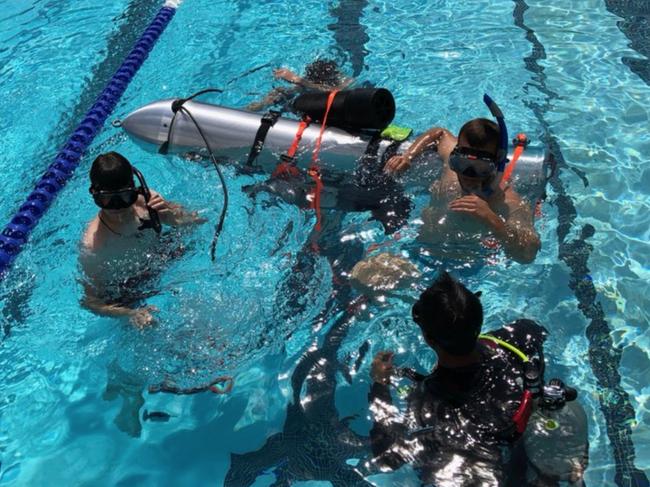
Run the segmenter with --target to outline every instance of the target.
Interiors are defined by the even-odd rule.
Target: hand
[[[261,110],[266,106],[261,102],[252,102],[244,108],[247,109],[245,110],[256,112]]]
[[[150,326],[154,323],[154,317],[152,313],[159,311],[157,307],[151,305],[134,309],[129,318],[131,323],[139,329],[143,329]]]
[[[273,71],[273,74],[276,79],[282,79],[291,83],[298,83],[298,76],[290,70],[286,68],[278,68]]]
[[[371,377],[374,382],[381,384],[388,385],[390,382],[391,376],[393,373],[393,352],[387,351],[382,351],[377,353],[373,359],[371,366]]]
[[[151,195],[152,196],[147,204],[147,206],[159,213],[161,217],[169,216],[173,214],[173,209],[171,205],[158,194]]]
[[[499,219],[489,206],[488,203],[477,195],[467,195],[453,200],[449,205],[449,209],[455,212],[468,214],[473,216],[478,219],[482,220],[489,224],[493,223],[495,218]]]
[[[411,158],[406,155],[398,155],[391,157],[385,165],[384,171],[389,174],[396,174],[405,171],[411,167]]]

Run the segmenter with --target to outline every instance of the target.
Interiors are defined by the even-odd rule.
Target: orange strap
[[[298,129],[292,144],[287,152],[287,157],[292,158],[294,157],[297,150],[303,134],[305,129],[308,127],[312,120],[307,116],[303,118],[299,124]]]
[[[288,150],[286,155],[282,156],[271,176],[271,178],[276,178],[283,177],[288,178],[298,176],[300,172],[293,162],[296,153],[302,138],[302,136],[305,130],[311,123],[311,119],[306,115],[300,122],[292,144]]]
[[[510,162],[506,167],[502,178],[502,182],[505,183],[509,180],[516,166],[518,160],[523,153],[528,142],[528,139],[526,135],[522,133],[518,133],[515,140],[517,144],[513,154],[512,160]]]
[[[319,164],[319,155],[321,148],[322,138],[326,127],[328,115],[335,97],[339,90],[335,90],[329,93],[325,112],[321,126],[320,132],[315,145],[312,156],[312,163],[308,173],[311,176],[315,183],[315,188],[312,194],[311,208],[315,210],[317,219],[315,227],[317,231],[321,231],[321,211],[320,204],[323,185],[321,178]]]

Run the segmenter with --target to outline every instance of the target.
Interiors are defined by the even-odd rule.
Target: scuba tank
[[[544,388],[537,408],[530,417],[526,430],[523,436],[524,446],[529,461],[542,476],[557,481],[575,481],[581,478],[588,461],[588,432],[587,417],[581,405],[576,400],[577,394],[575,390],[566,386],[558,379],[552,379]]]

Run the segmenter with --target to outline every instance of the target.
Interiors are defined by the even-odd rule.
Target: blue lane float
[[[17,212],[0,234],[0,281],[6,275],[7,271],[27,241],[30,233],[47,210],[56,196],[72,176],[86,150],[100,131],[106,120],[111,114],[133,77],[142,65],[158,39],[175,14],[179,1],[167,1],[154,18],[111,79],[62,148]]]

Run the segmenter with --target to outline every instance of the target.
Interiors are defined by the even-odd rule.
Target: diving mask
[[[96,190],[91,187],[90,191],[97,206],[103,209],[114,210],[124,209],[133,205],[137,200],[140,193],[135,187],[130,187],[118,190]]]
[[[485,179],[492,177],[497,173],[497,164],[495,160],[494,155],[487,152],[470,148],[460,147],[456,146],[452,152],[449,159],[450,169],[459,174],[467,177]]]

